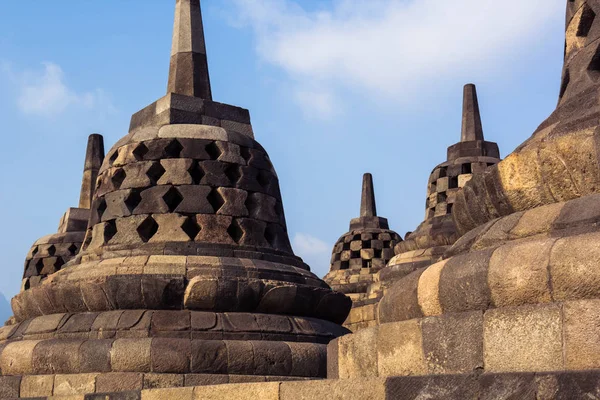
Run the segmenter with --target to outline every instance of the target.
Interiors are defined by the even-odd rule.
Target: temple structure
[[[395,281],[420,268],[426,267],[441,259],[444,253],[460,237],[452,217],[452,212],[457,195],[473,176],[481,175],[487,168],[496,164],[500,161],[499,149],[496,143],[486,141],[484,137],[476,88],[472,83],[464,86],[462,120],[461,141],[447,148],[447,160],[434,168],[428,181],[425,220],[401,242],[395,246],[395,256],[381,273],[379,277],[384,287],[388,287]]]
[[[425,224],[395,247],[398,254],[390,266],[412,263],[404,275],[399,273],[380,287],[383,296],[374,306],[374,324],[352,333],[340,326],[348,314],[352,301],[316,277],[290,249],[276,176],[264,150],[254,139],[247,110],[212,102],[198,0],[177,0],[169,94],[133,116],[130,132],[110,150],[99,171],[84,248],[56,272],[48,274],[12,299],[15,320],[0,329],[0,398],[144,400],[245,399],[286,400],[330,399],[349,400],[484,399],[488,400],[595,399],[600,392],[600,246],[600,9],[600,0],[567,0],[565,61],[557,108],[521,146],[499,163],[496,145],[483,140],[474,87],[466,86],[462,141],[449,149],[448,161],[435,169],[430,182]],[[371,179],[366,175],[361,216],[350,229],[360,231],[361,251],[369,229],[388,229],[376,215]],[[354,233],[333,262],[332,283],[342,266],[368,272],[370,257],[351,257],[358,240]],[[436,248],[423,263],[402,254]],[[434,228],[433,219],[445,220]]]
[[[69,208],[60,220],[57,233],[40,238],[32,246],[26,258],[22,286],[21,290],[27,290],[38,285],[49,276],[58,271],[80,251],[83,243],[90,214],[91,203],[95,188],[96,179],[104,157],[104,150],[103,137],[97,134],[93,134],[89,136],[85,159],[79,204],[78,208]]]
[[[351,220],[349,232],[342,235],[335,245],[332,254],[330,271],[323,279],[333,288],[348,295],[353,300],[353,309],[346,321],[345,326],[352,330],[364,328],[376,323],[375,312],[375,306],[379,300],[378,281],[377,272],[384,268],[393,256],[396,243],[403,241],[398,234],[390,229],[387,219],[377,216],[376,203],[372,175],[367,173],[363,177],[360,217]]]

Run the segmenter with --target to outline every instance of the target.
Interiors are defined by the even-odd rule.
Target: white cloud
[[[89,92],[78,93],[67,86],[64,73],[60,66],[51,62],[44,62],[42,70],[33,71],[29,70],[18,74],[13,72],[9,65],[4,64],[3,71],[8,74],[16,88],[18,109],[25,115],[47,117],[57,116],[72,108],[88,110],[101,108],[106,111],[113,112],[114,108],[103,90],[99,89]]]
[[[331,255],[332,247],[325,242],[311,235],[302,233],[296,233],[292,241],[293,247],[296,254],[304,259],[307,264],[311,266],[312,272],[322,277],[328,272]]]
[[[541,30],[564,13],[564,0],[529,0],[516,3],[507,1],[486,0],[334,0],[329,8],[318,11],[306,11],[299,0],[232,0],[238,12],[236,24],[252,26],[257,38],[257,50],[263,60],[285,70],[297,86],[296,98],[305,109],[327,116],[331,114],[331,105],[341,100],[340,90],[350,90],[360,96],[374,95],[407,102],[425,84],[429,89],[453,79],[470,80],[511,63],[504,57],[534,44]],[[307,82],[311,88],[321,88],[311,102],[307,99],[311,94],[306,88]]]

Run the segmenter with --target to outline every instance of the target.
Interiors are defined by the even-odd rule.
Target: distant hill
[[[0,293],[0,327],[4,325],[4,323],[12,314],[12,310],[10,304],[10,303],[2,293]]]

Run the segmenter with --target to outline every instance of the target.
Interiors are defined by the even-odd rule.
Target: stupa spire
[[[362,195],[361,200],[361,204],[360,217],[372,217],[377,216],[376,205],[375,199],[373,181],[371,173],[365,173],[363,176]]]
[[[201,10],[200,0],[176,0],[176,5],[168,86],[167,93],[173,93],[210,100],[212,99],[204,34]]]
[[[93,196],[95,189],[96,180],[104,158],[104,145],[102,135],[96,134],[89,135],[85,159],[83,176],[82,180],[79,204],[79,208],[90,209]]]
[[[468,84],[464,86],[463,110],[462,119],[462,125],[461,142],[484,140],[483,132],[476,88],[475,84]]]

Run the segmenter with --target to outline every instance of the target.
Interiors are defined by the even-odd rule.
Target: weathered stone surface
[[[107,393],[128,391],[141,390],[143,387],[143,374],[139,373],[110,373],[106,374],[101,374],[97,376],[96,383],[96,392],[103,393]]]
[[[524,306],[516,308],[505,308],[486,311],[484,318],[484,359],[486,371],[495,372],[524,372],[561,370],[564,365],[563,361],[562,334],[563,328],[561,312],[559,305],[547,305]]]
[[[0,376],[0,398],[17,398],[19,397],[21,381],[21,377],[17,376]]]
[[[194,397],[207,400],[219,400],[227,398],[242,398],[272,400],[279,400],[279,382],[274,382],[270,383],[258,383],[236,384],[196,387],[194,390]]]
[[[54,396],[60,396],[83,395],[95,392],[95,383],[97,374],[77,374],[73,375],[55,375],[54,392]]]
[[[378,363],[377,367],[379,376],[413,375],[422,375],[427,373],[427,365],[423,351],[422,331],[419,321],[415,320],[406,321],[383,324],[379,326],[377,336],[377,359]],[[366,342],[360,343],[364,346]]]
[[[280,400],[309,400],[322,398],[326,398],[334,400],[382,400],[387,398],[385,393],[386,387],[384,379],[370,379],[334,380],[303,382],[282,382],[280,388]]]
[[[600,300],[584,300],[565,303],[563,310],[564,316],[564,345],[565,367],[571,370],[581,370],[599,368],[600,364],[600,359],[598,356],[600,348],[600,333],[597,328],[600,323]]]
[[[113,371],[124,372],[146,372],[151,370],[151,349],[152,339],[117,339],[113,344],[111,354],[111,363]]]
[[[26,398],[29,397],[47,397],[52,396],[54,387],[54,375],[34,375],[32,376],[23,376],[21,380],[20,389],[20,397]]]
[[[338,362],[339,374],[340,379],[344,379],[358,377],[370,377],[377,376],[378,355],[376,346],[365,346],[364,343],[376,343],[378,339],[377,328],[371,328],[356,332],[355,334],[345,336],[338,339],[338,350],[339,358]]]

